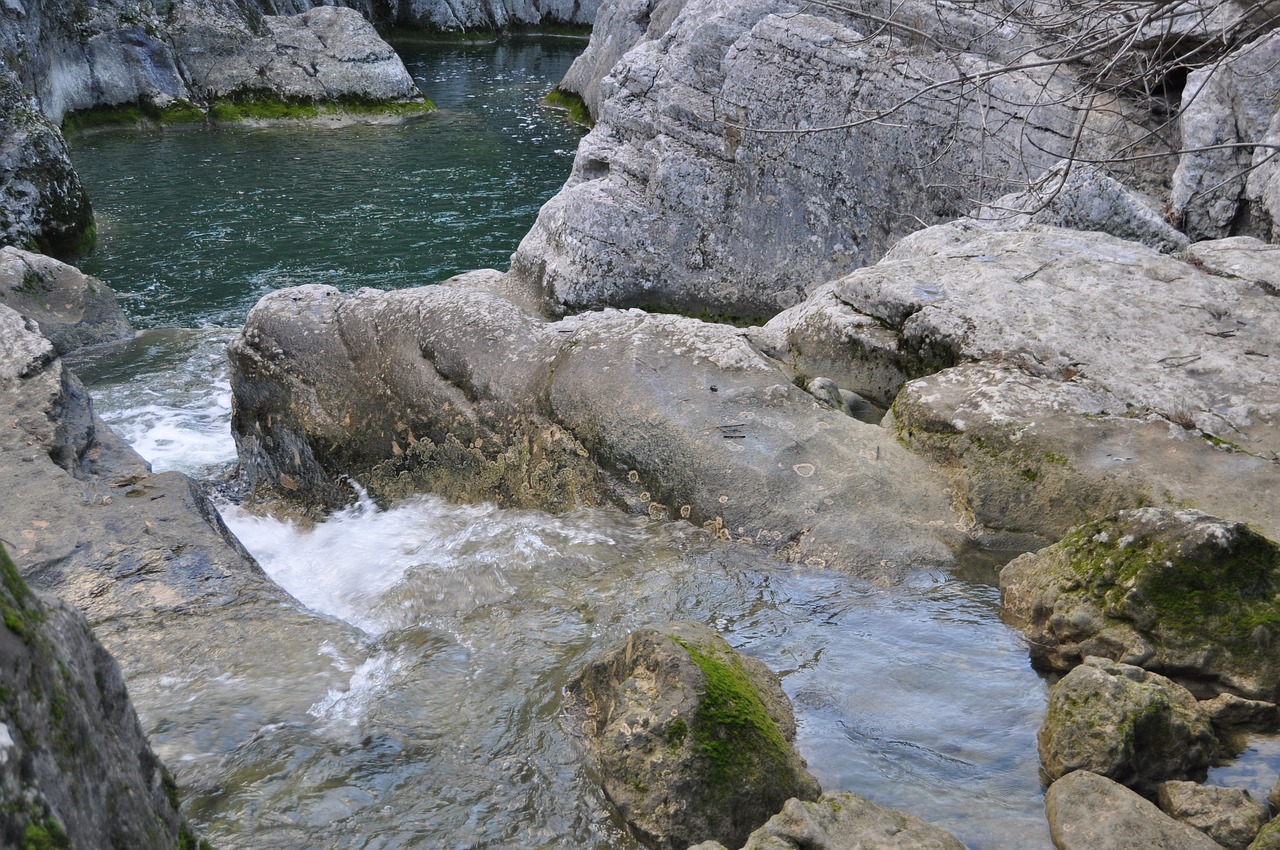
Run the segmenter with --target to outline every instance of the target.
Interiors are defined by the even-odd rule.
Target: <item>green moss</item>
[[[593,127],[595,122],[586,104],[579,95],[556,87],[544,97],[542,102],[548,108],[566,115],[571,123],[588,128]]]
[[[70,112],[64,118],[62,128],[65,135],[70,136],[101,129],[119,128],[124,129],[153,129],[164,126],[204,124],[207,118],[202,110],[188,101],[178,100],[162,108],[147,101],[108,106],[102,106]]]
[[[677,719],[669,725],[666,736],[668,744],[674,748],[682,747],[688,735],[688,728],[686,723],[682,719]]]
[[[724,793],[755,782],[765,775],[782,773],[787,770],[789,748],[774,720],[770,717],[751,680],[736,659],[723,660],[687,642],[671,638],[686,651],[704,675],[706,691],[696,714],[692,731],[694,745],[710,762],[709,783],[713,791]]]
[[[58,822],[51,817],[47,816],[40,820],[29,823],[24,830],[22,839],[21,850],[66,850],[71,847],[70,840]]]
[[[36,626],[44,620],[43,614],[36,605],[30,604],[34,601],[30,590],[5,550],[4,546],[0,543],[0,581],[4,585],[5,596],[0,599],[0,605],[3,609],[3,620],[6,627],[28,643],[34,638]]]
[[[370,116],[379,115],[406,118],[429,113],[436,109],[431,100],[411,101],[373,101],[356,98],[346,98],[328,102],[276,99],[255,94],[228,98],[214,102],[209,109],[210,122],[231,124],[249,121],[311,121],[325,116],[354,115]]]

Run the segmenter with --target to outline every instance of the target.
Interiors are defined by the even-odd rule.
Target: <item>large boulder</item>
[[[1076,771],[1055,781],[1046,792],[1046,811],[1054,844],[1058,850],[1222,850],[1221,846],[1203,833],[1164,814],[1152,803],[1119,783],[1086,771]]]
[[[608,797],[646,845],[661,850],[680,850],[702,840],[715,840],[737,848],[791,798],[816,800],[821,790],[792,747],[796,727],[789,702],[775,676],[759,661],[737,654],[717,633],[703,626],[681,623],[632,633],[622,646],[606,651],[566,688],[566,702],[584,728],[586,743]]]
[[[1272,459],[1280,449],[1280,393],[1270,365],[1280,321],[1280,306],[1265,275],[1226,271],[1267,265],[1269,247],[1255,241],[1223,247],[1211,266],[1193,254],[1185,260],[1108,236],[1031,225],[1018,232],[990,232],[960,222],[926,229],[902,240],[880,263],[817,289],[804,304],[780,314],[752,338],[798,375],[823,375],[871,399],[894,404],[895,427],[910,446],[951,472],[959,506],[980,524],[1049,542],[1080,521],[1141,504],[1189,504],[1255,524],[1269,533],[1280,534],[1273,494],[1280,491],[1280,479]]]
[[[1175,172],[1169,212],[1195,240],[1241,235],[1271,236],[1271,215],[1252,216],[1247,202],[1248,194],[1261,195],[1261,190],[1247,191],[1249,171],[1259,153],[1259,160],[1275,152],[1261,148],[1256,153],[1251,146],[1264,141],[1277,114],[1276,91],[1280,89],[1280,31],[1273,31],[1242,47],[1224,59],[1190,74],[1184,87],[1180,119],[1182,154]]]
[[[1226,691],[1271,702],[1280,700],[1280,644],[1276,639],[1280,623],[1280,547],[1240,523],[1221,520],[1199,512],[1145,508],[1120,513],[1081,527],[1052,547],[1014,559],[1000,572],[1004,611],[1028,636],[1034,663],[1050,669],[1068,669],[1087,655],[1104,656],[1159,671],[1210,692]]]
[[[849,792],[826,793],[816,801],[788,800],[782,811],[753,833],[741,850],[963,850],[964,845],[952,835],[907,813],[881,806]],[[705,842],[689,850],[727,850],[720,842]]]
[[[595,128],[581,143],[570,178],[560,193],[547,203],[513,258],[512,271],[537,285],[556,309],[569,311],[595,306],[655,306],[687,313],[759,318],[794,304],[813,286],[876,259],[901,236],[927,224],[965,213],[977,196],[994,197],[1021,186],[1061,157],[1054,154],[1077,116],[1054,76],[1020,71],[983,78],[991,63],[977,54],[954,53],[890,36],[867,37],[877,26],[865,16],[776,0],[687,2],[661,35],[632,23],[618,43],[640,39],[600,82]],[[980,81],[974,86],[929,86],[959,76]],[[881,109],[897,109],[883,122],[867,118]],[[678,7],[653,6],[663,22]],[[574,83],[591,98],[591,87]]]
[[[1051,780],[1082,769],[1140,789],[1151,789],[1164,780],[1203,774],[1213,761],[1218,746],[1209,717],[1189,691],[1166,678],[1142,668],[1091,657],[1053,686],[1037,741],[1042,765]]]
[[[61,134],[39,110],[9,71],[0,66],[0,245],[12,245],[67,257],[82,253],[93,245],[95,231],[93,215],[88,198],[72,166],[67,145]]]
[[[1266,806],[1254,800],[1246,790],[1202,785],[1184,780],[1171,780],[1158,786],[1158,803],[1161,809],[1172,817],[1201,831],[1229,850],[1246,850],[1270,818]]]
[[[547,322],[520,306],[508,290],[511,281],[489,271],[434,287],[385,293],[368,290],[346,295],[325,286],[300,287],[267,295],[249,314],[244,330],[231,346],[234,433],[249,482],[308,505],[339,506],[354,497],[348,478],[383,499],[432,490],[456,499],[560,510],[607,500],[658,518],[686,519],[727,539],[756,542],[791,560],[855,570],[869,576],[899,578],[910,568],[947,566],[955,558],[948,546],[960,536],[939,476],[895,442],[887,431],[822,406],[751,346],[740,330],[680,317],[608,310]]]
[[[198,840],[179,811],[174,782],[148,744],[130,700],[119,667],[93,635],[83,616],[69,605],[31,591],[0,544],[0,732],[0,846],[17,848],[126,847],[153,850],[195,850]]]
[[[49,340],[59,355],[80,347],[131,337],[133,332],[112,290],[97,279],[85,275],[76,268],[46,256],[11,247],[0,248],[0,302],[37,323],[40,334]]]

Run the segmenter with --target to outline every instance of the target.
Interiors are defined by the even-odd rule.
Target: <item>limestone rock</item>
[[[1248,202],[1254,232],[1274,243],[1280,241],[1280,155],[1276,155],[1280,147],[1280,110],[1277,110],[1261,140],[1263,146],[1255,149],[1252,162],[1252,170],[1246,178],[1245,197]]]
[[[178,3],[171,35],[182,60],[191,89],[201,101],[262,98],[274,100],[317,102],[352,100],[360,102],[413,101],[422,97],[395,51],[379,37],[371,24],[356,10],[322,5],[295,16],[263,16],[257,28],[241,17],[233,17],[199,3]]]
[[[1166,222],[1155,202],[1125,185],[1097,166],[1060,162],[1025,190],[1007,195],[981,207],[971,214],[972,218],[993,229],[1018,230],[1029,224],[1040,224],[1076,230],[1104,232],[1119,238],[1139,242],[1162,252],[1172,253],[1187,247],[1189,239]]]
[[[251,484],[306,503],[337,506],[351,499],[348,475],[381,499],[430,490],[463,501],[489,499],[512,505],[560,510],[609,500],[655,518],[686,519],[727,539],[759,543],[791,560],[840,567],[876,577],[900,577],[911,568],[945,566],[955,557],[947,546],[959,536],[941,478],[879,428],[820,405],[753,347],[739,330],[680,317],[608,310],[547,322],[510,300],[497,273],[486,271],[446,285],[389,293],[365,291],[346,296],[328,287],[301,287],[268,295],[251,311],[243,332],[230,347],[235,408],[233,428]]]
[[[1274,497],[1280,488],[1272,453],[1280,449],[1275,420],[1280,394],[1270,362],[1280,309],[1264,276],[1272,250],[1254,239],[1200,252],[1214,261],[1182,260],[1107,236],[1031,225],[1019,232],[993,233],[957,222],[917,232],[900,243],[880,263],[817,289],[806,302],[777,316],[751,338],[798,376],[822,375],[879,403],[895,402],[894,425],[909,445],[952,473],[959,507],[981,525],[1043,541],[1057,539],[1072,525],[1120,508],[1149,504],[1189,504],[1246,521],[1280,536]]]
[[[753,833],[741,850],[963,850],[964,845],[952,835],[909,814],[881,806],[849,792],[826,793],[816,801],[788,800],[782,811]]]
[[[110,846],[154,849],[196,848],[197,839],[178,809],[173,781],[148,744],[129,698],[119,667],[93,635],[83,616],[69,606],[30,590],[0,544],[0,608],[4,613],[0,632],[0,796],[4,813],[0,842],[5,847],[93,847]]]
[[[1194,782],[1172,780],[1161,784],[1158,789],[1158,804],[1163,811],[1178,820],[1196,828],[1229,850],[1245,850],[1269,819],[1266,807],[1253,799],[1246,790],[1201,785]]]
[[[1180,120],[1183,148],[1191,151],[1181,156],[1174,177],[1170,205],[1172,213],[1195,240],[1240,235],[1270,236],[1270,221],[1263,227],[1250,226],[1244,202],[1249,169],[1256,153],[1247,147],[1195,150],[1225,145],[1262,142],[1276,114],[1275,92],[1280,88],[1280,32],[1269,32],[1219,62],[1191,73],[1185,83]],[[1258,176],[1258,186],[1268,178]]]
[[[949,89],[920,93],[927,81],[978,75],[991,64],[976,54],[949,55],[887,36],[866,37],[873,28],[865,17],[846,17],[828,7],[798,7],[785,0],[691,0],[661,36],[646,32],[601,81],[595,128],[581,143],[569,181],[546,206],[513,258],[512,271],[535,283],[557,309],[571,311],[594,306],[659,306],[684,313],[760,318],[797,303],[811,287],[878,258],[899,237],[921,226],[971,210],[974,195],[993,197],[1022,186],[1057,160],[1052,151],[1074,119],[1073,109],[1060,103],[1028,108],[1052,81],[1020,73],[1001,76],[980,94],[986,109]],[[907,101],[891,121],[857,125],[867,112]],[[850,125],[830,132],[755,132]],[[1009,130],[987,144],[981,142],[992,125]],[[630,25],[620,44],[631,40],[640,27]],[[977,186],[973,175],[1000,175]],[[675,7],[655,6],[662,19]]]
[[[111,289],[96,279],[85,275],[74,267],[45,256],[10,247],[0,248],[0,302],[37,323],[40,333],[50,341],[59,356],[79,347],[132,336],[132,330]]]
[[[584,726],[586,746],[594,759],[607,795],[646,845],[663,850],[680,850],[695,842],[711,839],[737,847],[791,798],[816,799],[821,790],[791,746],[796,730],[789,703],[776,678],[759,662],[739,655],[712,630],[691,624],[677,624],[639,631],[595,661],[565,690],[569,708]]]
[[[1211,699],[1202,701],[1201,706],[1209,715],[1220,738],[1246,731],[1270,733],[1280,727],[1280,707],[1274,703],[1260,700],[1250,700],[1231,693],[1222,693]]]
[[[1055,847],[1059,850],[1221,850],[1221,846],[1203,833],[1164,814],[1156,806],[1126,787],[1103,777],[1084,771],[1076,771],[1055,781],[1046,792],[1046,810]]]
[[[1213,761],[1217,745],[1208,716],[1188,691],[1167,678],[1138,667],[1091,656],[1051,688],[1045,720],[1038,734],[1039,752],[1044,771],[1053,780],[1078,770],[1099,774],[1131,787],[1149,788],[1166,779],[1202,774]]]
[[[8,71],[0,69],[0,244],[31,248],[66,257],[82,253],[92,246],[94,233],[93,215],[88,198],[72,166],[67,146],[59,131],[38,110]]]
[[[1280,694],[1280,669],[1274,632],[1280,625],[1276,594],[1280,586],[1280,548],[1240,523],[1224,521],[1198,512],[1146,508],[1120,512],[1107,519],[1081,527],[1054,546],[1013,560],[1002,570],[1000,578],[1004,609],[1011,620],[1028,635],[1035,664],[1052,669],[1067,669],[1088,655],[1106,656],[1174,676],[1211,692],[1230,691],[1246,697],[1274,702]]]

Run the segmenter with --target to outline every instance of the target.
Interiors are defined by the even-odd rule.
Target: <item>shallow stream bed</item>
[[[217,702],[199,681],[175,681],[132,692],[147,724],[149,707],[183,700],[233,740],[227,751],[165,752],[184,788],[186,811],[219,848],[636,848],[609,810],[561,713],[561,689],[590,657],[637,627],[679,619],[711,623],[735,645],[779,672],[799,718],[799,747],[826,790],[846,788],[952,829],[972,850],[1048,850],[1035,743],[1047,688],[1030,668],[1022,639],[1000,622],[993,577],[922,572],[900,587],[874,587],[837,573],[786,568],[748,549],[715,543],[690,527],[592,509],[561,516],[451,504],[423,496],[382,511],[364,502],[308,530],[224,505],[225,520],[274,579],[318,615],[348,622],[364,635],[356,647],[317,646],[345,686],[317,688],[307,671],[276,669],[271,684],[310,708],[248,731],[234,726],[235,705]],[[537,103],[581,48],[581,42],[525,40],[480,47],[454,45],[406,50],[406,62],[441,112],[406,126],[108,134],[77,140],[73,156],[101,217],[101,245],[86,267],[118,290],[141,335],[133,344],[79,364],[102,415],[159,468],[212,476],[234,463],[225,345],[256,298],[279,286],[322,281],[345,289],[426,284],[470,268],[506,266],[509,253],[567,174],[578,135]],[[1246,762],[1222,775],[1264,793],[1272,777]],[[210,651],[233,653],[210,634]]]

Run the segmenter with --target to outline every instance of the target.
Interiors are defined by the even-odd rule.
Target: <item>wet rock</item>
[[[821,791],[792,746],[796,729],[789,702],[774,675],[758,661],[739,655],[710,628],[680,623],[632,633],[624,645],[607,651],[566,688],[567,706],[584,727],[586,745],[597,767],[607,796],[648,847],[678,850],[708,838],[738,847],[792,797],[815,800]]]
[[[70,606],[30,590],[0,544],[0,714],[0,798],[5,816],[0,824],[0,844],[6,847],[39,848],[112,846],[138,848],[197,848],[197,838],[179,811],[173,781],[147,743],[117,664],[95,638],[83,616]]]
[[[1253,799],[1246,790],[1201,785],[1193,782],[1175,780],[1162,783],[1158,788],[1158,806],[1172,817],[1199,830],[1229,850],[1245,850],[1269,819],[1266,807]]]
[[[1054,844],[1058,850],[1221,850],[1221,846],[1203,833],[1164,814],[1156,806],[1119,783],[1086,771],[1076,771],[1055,781],[1046,792],[1046,811]]]
[[[1240,235],[1270,236],[1270,214],[1252,223],[1246,201],[1246,185],[1256,152],[1248,147],[1231,147],[1263,141],[1277,113],[1274,93],[1280,86],[1280,32],[1271,32],[1242,47],[1222,61],[1190,73],[1184,86],[1180,119],[1183,149],[1197,149],[1182,155],[1175,171],[1170,203],[1171,215],[1181,222],[1187,233],[1197,240]],[[1258,176],[1254,194],[1261,199],[1267,176]]]
[[[55,351],[60,355],[79,347],[131,337],[132,330],[112,290],[97,279],[87,276],[74,267],[45,256],[10,247],[0,248],[0,302],[37,323],[40,333],[51,342]]]
[[[262,16],[259,21],[246,20],[243,14],[229,16],[221,9],[194,3],[179,3],[171,30],[174,45],[182,59],[189,86],[200,101],[265,99],[295,102],[388,102],[421,100],[420,93],[396,52],[379,37],[371,24],[358,11],[324,5],[294,16]]]
[[[1280,622],[1276,599],[1280,548],[1240,523],[1224,521],[1198,512],[1146,508],[1121,512],[1105,520],[1083,526],[1052,547],[1014,559],[1000,572],[1005,613],[1029,638],[1034,664],[1051,669],[1067,669],[1089,655],[1106,656],[1174,676],[1210,693],[1227,692],[1273,702],[1280,693],[1280,669],[1274,632]]]
[[[92,248],[95,229],[89,200],[71,164],[68,148],[58,129],[44,117],[8,70],[0,68],[0,244],[39,250],[56,256],[71,257]]]
[[[762,317],[799,302],[810,287],[878,258],[896,239],[920,226],[971,210],[974,195],[997,196],[1025,183],[1025,172],[1040,173],[1059,158],[1039,151],[1054,148],[1075,115],[1061,103],[1027,108],[1052,81],[1018,73],[1002,76],[979,96],[994,115],[954,90],[921,91],[928,81],[951,79],[958,71],[977,76],[991,64],[975,54],[951,55],[889,37],[865,37],[872,27],[865,17],[845,17],[827,7],[798,7],[782,0],[692,0],[660,36],[648,30],[601,81],[595,128],[582,142],[567,186],[547,204],[513,259],[513,271],[534,283],[559,310],[570,311],[596,306],[658,306],[690,315]],[[854,125],[871,110],[905,102],[893,120],[828,132],[754,132],[753,127],[767,130]],[[992,124],[1009,128],[1008,143],[979,143]],[[1002,175],[989,185],[975,186],[974,175]],[[640,27],[630,25],[617,44],[630,42]],[[675,7],[655,6],[664,16]]]
[[[817,289],[805,303],[778,316],[751,337],[797,375],[821,375],[880,403],[895,401],[894,424],[903,440],[952,474],[959,507],[982,525],[1044,542],[1056,539],[1075,523],[1139,504],[1193,505],[1250,522],[1268,533],[1280,534],[1272,493],[1280,486],[1272,454],[1280,449],[1280,435],[1275,426],[1280,397],[1269,367],[1280,304],[1253,275],[1222,274],[1106,235],[1031,226],[1017,233],[991,233],[958,222],[921,231],[903,240],[879,264]],[[1269,247],[1257,242],[1222,247],[1219,261],[1241,269],[1262,266],[1270,259]]]
[[[826,793],[816,801],[788,800],[782,811],[753,833],[741,850],[963,850],[964,845],[952,835],[909,814],[877,805],[851,792]],[[706,842],[688,850],[725,850],[724,846],[714,842]]]
[[[791,560],[844,568],[877,577],[900,577],[911,568],[951,564],[949,544],[959,537],[940,477],[894,441],[885,430],[824,407],[751,346],[738,329],[674,316],[607,310],[547,323],[511,300],[503,289],[511,281],[488,271],[445,285],[391,293],[365,291],[347,296],[327,287],[302,287],[269,295],[256,306],[230,349],[235,410],[233,424],[243,466],[253,485],[306,503],[337,506],[351,499],[348,476],[382,499],[431,490],[456,499],[560,510],[579,504],[611,501],[653,517],[689,520],[727,539],[758,543]]]
[[[1217,744],[1209,718],[1189,692],[1167,678],[1133,666],[1091,656],[1052,687],[1045,718],[1037,737],[1042,767],[1052,780],[1078,770],[1088,771],[1140,789],[1151,788],[1163,780],[1203,774],[1216,754]]]

